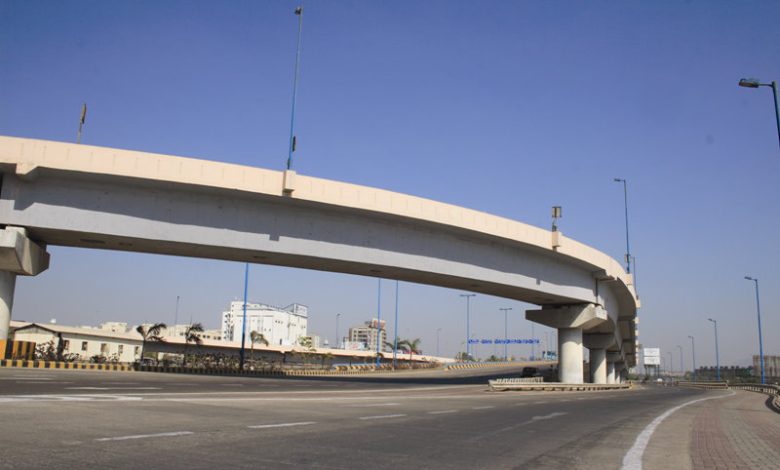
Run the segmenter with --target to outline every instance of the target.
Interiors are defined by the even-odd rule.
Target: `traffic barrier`
[[[33,360],[36,343],[27,341],[0,340],[0,359]]]
[[[774,411],[780,413],[780,386],[776,385],[758,384],[733,384],[729,386],[735,389],[739,389],[749,391],[766,394],[772,399],[770,403]]]
[[[133,371],[133,366],[126,364],[107,364],[85,363],[53,361],[30,360],[8,359],[2,359],[0,362],[0,367],[28,368],[47,369],[67,369],[90,370],[113,371]]]
[[[594,384],[590,383],[578,384],[572,384],[553,382],[524,383],[520,382],[511,383],[501,382],[497,380],[490,380],[489,384],[491,391],[507,391],[511,390],[518,391],[598,391],[627,389],[631,388],[631,384],[627,383],[619,384]]]
[[[705,389],[728,389],[728,382],[722,381],[696,381],[698,382],[690,381],[678,381],[677,384],[678,386],[683,387]]]
[[[554,365],[558,363],[555,361],[522,362],[513,362],[473,362],[449,364],[444,366],[445,370],[457,370],[493,367],[500,367],[504,366],[509,367],[518,367],[524,365],[524,364],[531,367],[538,366]]]

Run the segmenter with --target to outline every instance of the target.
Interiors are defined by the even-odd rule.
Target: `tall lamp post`
[[[669,370],[668,368],[669,375],[673,375],[673,353],[668,351],[667,353],[669,356]]]
[[[292,158],[296,145],[296,138],[294,134],[295,114],[297,95],[298,81],[300,65],[301,39],[303,6],[298,6],[295,11],[295,13],[298,17],[298,30],[296,52],[296,57],[293,88],[293,90],[290,136],[288,157],[287,164],[287,168],[289,171],[292,167]]]
[[[466,348],[467,360],[471,356],[470,353],[470,298],[476,296],[476,294],[460,294],[460,297],[466,297]]]
[[[439,347],[440,341],[440,333],[442,329],[443,328],[437,328],[436,333],[436,353],[437,357],[440,357],[440,351]]]
[[[340,342],[339,333],[339,320],[341,316],[341,313],[337,313],[336,316],[336,329],[335,348],[339,349]]]
[[[504,350],[504,357],[505,361],[508,361],[508,317],[507,312],[512,310],[512,308],[500,308],[498,309],[504,312],[505,320],[505,327]]]
[[[760,307],[759,292],[759,283],[757,278],[753,278],[749,276],[745,276],[745,280],[753,281],[755,284],[756,302],[758,322],[759,348],[759,352],[761,375],[761,383],[765,385],[765,375],[764,365],[763,344],[762,338],[761,319]]]
[[[381,363],[381,358],[380,356],[382,343],[381,338],[381,333],[382,329],[381,324],[381,278],[378,279],[377,302],[377,325],[376,341],[377,343],[376,366],[378,369]]]
[[[678,345],[677,346],[678,350],[679,348],[680,356],[680,374],[683,375],[684,375],[684,358],[682,346]]]
[[[398,335],[398,320],[399,298],[399,282],[400,281],[396,280],[395,299],[395,309],[394,330],[393,353],[393,369],[395,370],[397,366],[397,357]]]
[[[692,353],[693,373],[693,380],[695,383],[696,379],[696,372],[695,351],[695,346],[694,337],[690,335],[687,336],[691,339],[692,349]]]
[[[778,86],[776,81],[772,81],[771,83],[762,83],[757,79],[753,78],[747,79],[742,78],[739,82],[739,86],[743,87],[752,88],[758,88],[762,86],[770,87],[772,88],[774,100],[776,117],[776,121],[778,133],[778,140],[780,144],[780,106],[778,103]]]
[[[708,321],[712,322],[714,326],[715,340],[716,362],[716,380],[720,382],[720,377],[719,354],[718,340],[717,325],[717,321],[711,318],[708,318]]]
[[[625,257],[626,263],[626,272],[629,273],[631,272],[631,262],[632,258],[630,253],[629,234],[628,214],[627,193],[627,180],[619,178],[614,178],[614,182],[622,182],[624,189],[624,199],[625,215],[626,237],[626,253]]]

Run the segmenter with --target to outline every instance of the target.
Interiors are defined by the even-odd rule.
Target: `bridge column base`
[[[49,267],[49,255],[44,248],[29,239],[24,228],[14,227],[8,227],[0,231],[0,340],[8,340],[13,302],[17,275],[36,275]]]
[[[554,328],[558,328],[559,360],[559,382],[579,384],[584,382],[583,353],[583,331],[599,325],[608,319],[607,312],[600,306],[592,304],[579,304],[575,305],[561,306],[526,311],[526,319]]]
[[[583,361],[582,328],[558,328],[559,349],[559,381],[563,383],[570,383],[574,384],[583,383],[583,372],[584,374]]]
[[[608,384],[614,384],[616,383],[615,378],[615,363],[610,361],[607,361],[607,365],[606,382]]]
[[[590,359],[591,381],[595,384],[607,384],[607,370],[606,349],[590,349]]]

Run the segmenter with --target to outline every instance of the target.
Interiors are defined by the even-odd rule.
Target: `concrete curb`
[[[571,384],[550,382],[544,383],[503,383],[495,381],[489,381],[491,391],[600,391],[630,389],[632,385],[628,383],[620,384]]]
[[[0,362],[0,367],[19,368],[54,369],[85,370],[118,371],[133,371],[133,366],[125,364],[107,364],[85,363],[50,361],[28,360],[2,359]]]

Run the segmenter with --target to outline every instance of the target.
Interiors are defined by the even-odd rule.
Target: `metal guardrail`
[[[722,381],[679,381],[675,383],[681,387],[697,388],[704,389],[728,389],[729,387],[728,382]]]
[[[754,384],[732,384],[731,388],[744,390],[766,394],[772,398],[771,405],[774,411],[780,413],[780,386],[776,385]]]
[[[491,391],[506,391],[510,390],[523,391],[590,391],[613,390],[628,389],[632,386],[628,383],[618,384],[594,384],[590,383],[578,384],[572,384],[553,382],[547,382],[525,383],[520,382],[510,383],[501,383],[496,380],[490,380],[489,384]]]

